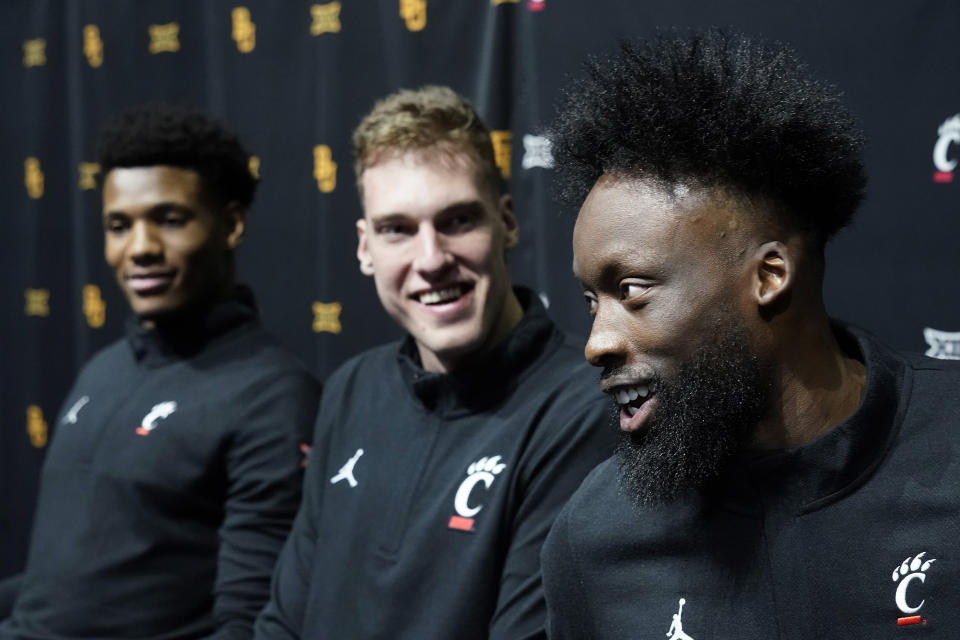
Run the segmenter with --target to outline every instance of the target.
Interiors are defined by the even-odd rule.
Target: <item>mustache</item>
[[[600,382],[602,383],[610,379],[624,379],[641,380],[651,382],[659,381],[661,377],[652,367],[639,365],[619,365],[615,366],[604,366],[600,375]]]

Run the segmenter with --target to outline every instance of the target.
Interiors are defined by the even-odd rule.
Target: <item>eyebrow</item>
[[[189,212],[194,210],[185,204],[169,201],[162,201],[149,207],[145,213],[149,215],[153,213],[173,210]],[[126,209],[120,208],[102,212],[104,217],[108,217],[112,215],[130,215]]]
[[[440,216],[466,209],[473,209],[482,207],[483,203],[480,199],[471,199],[452,203],[435,213],[434,216]],[[409,214],[402,212],[391,212],[372,216],[370,220],[374,223],[388,222],[396,220],[402,220],[410,217]]]

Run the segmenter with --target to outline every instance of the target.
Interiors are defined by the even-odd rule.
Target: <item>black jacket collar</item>
[[[784,509],[805,514],[844,497],[866,482],[885,457],[900,429],[910,392],[912,380],[911,372],[902,358],[864,331],[848,327],[834,327],[839,339],[860,353],[866,368],[866,378],[860,404],[849,418],[818,438],[801,446],[754,457],[746,456],[736,463],[723,484],[724,502],[729,506],[735,506],[752,511],[758,509]]]
[[[245,286],[239,285],[230,299],[190,309],[156,322],[155,327],[148,329],[142,326],[137,316],[128,317],[125,328],[127,341],[136,359],[149,367],[155,367],[196,355],[210,342],[239,326],[254,320],[258,317],[258,310],[251,290]]]
[[[416,345],[411,335],[402,341],[398,354],[401,373],[410,391],[427,410],[438,413],[445,417],[454,417],[480,411],[497,403],[509,395],[538,359],[562,341],[562,334],[549,318],[537,295],[528,289],[517,286],[514,290],[524,311],[523,318],[505,339],[493,348],[464,363],[451,373],[430,373],[422,368]]]

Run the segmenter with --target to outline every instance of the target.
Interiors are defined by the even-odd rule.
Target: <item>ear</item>
[[[519,228],[514,209],[512,197],[508,194],[505,194],[500,197],[498,204],[498,213],[504,225],[505,231],[505,248],[510,249],[517,245],[519,240]]]
[[[359,264],[360,271],[365,275],[370,276],[374,275],[373,260],[368,248],[368,226],[365,218],[361,218],[356,221],[356,225],[358,240],[357,253],[356,253]]]
[[[226,234],[227,247],[231,250],[235,250],[242,242],[245,232],[246,209],[239,202],[231,201],[225,206]]]
[[[752,290],[753,297],[759,306],[769,308],[777,302],[785,299],[792,287],[796,276],[796,262],[789,247],[784,243],[777,241],[763,243],[757,248],[755,264],[756,265]]]

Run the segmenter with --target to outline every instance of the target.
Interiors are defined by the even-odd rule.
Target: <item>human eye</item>
[[[449,235],[463,233],[472,229],[475,227],[482,214],[476,207],[465,207],[451,212],[442,218],[437,225],[438,231]]]
[[[630,303],[645,302],[644,298],[651,289],[651,284],[644,282],[633,280],[625,280],[620,283],[619,288],[620,296],[621,300]]]
[[[595,315],[598,305],[598,300],[596,295],[592,292],[588,291],[584,291],[583,294],[584,298],[588,311],[591,316]]]
[[[130,222],[126,217],[114,214],[104,217],[104,228],[107,233],[116,234],[125,232],[130,226]]]
[[[188,222],[188,216],[182,212],[177,210],[168,210],[162,215],[161,222],[164,226],[171,227],[182,227]]]
[[[375,230],[378,235],[391,239],[398,239],[406,236],[411,233],[410,225],[397,221],[383,221],[375,225]]]

